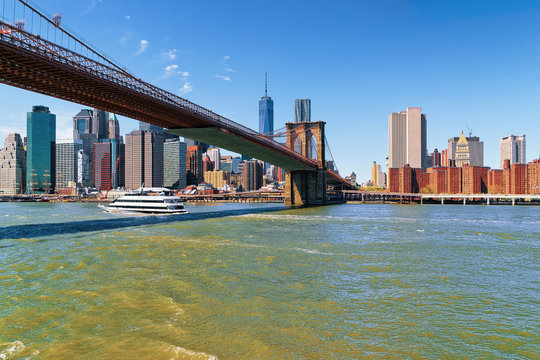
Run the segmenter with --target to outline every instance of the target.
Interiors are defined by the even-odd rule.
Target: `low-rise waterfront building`
[[[229,184],[230,178],[230,174],[231,173],[220,170],[216,170],[212,171],[208,171],[204,173],[204,182],[212,184],[216,189],[220,189],[225,188],[225,186]]]

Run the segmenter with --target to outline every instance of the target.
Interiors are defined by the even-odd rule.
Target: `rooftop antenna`
[[[267,95],[267,72],[265,72],[265,97],[269,97]]]

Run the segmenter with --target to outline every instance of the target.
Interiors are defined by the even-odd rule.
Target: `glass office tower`
[[[311,122],[311,100],[309,99],[295,99],[295,122]]]
[[[265,73],[265,96],[259,100],[259,133],[264,134],[272,135],[274,128],[274,117],[273,100],[268,96],[267,91],[267,78]],[[269,168],[270,164],[265,162],[265,171]]]
[[[50,113],[49,108],[44,106],[33,106],[32,111],[27,113],[27,165],[26,188],[28,193],[49,193],[54,192],[56,172],[56,115]]]
[[[259,132],[263,134],[268,134],[274,131],[274,121],[273,100],[267,94],[267,79],[265,74],[265,96],[259,100]]]

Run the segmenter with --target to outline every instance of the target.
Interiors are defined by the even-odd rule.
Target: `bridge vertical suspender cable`
[[[336,163],[334,158],[333,157],[328,141],[326,135],[324,140],[326,145],[326,149],[327,149],[330,155],[331,160],[332,160],[335,171],[335,172],[339,173],[339,170]],[[322,159],[325,160],[327,159]]]

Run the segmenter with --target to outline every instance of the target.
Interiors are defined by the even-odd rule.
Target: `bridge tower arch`
[[[316,122],[299,122],[286,124],[287,134],[287,147],[296,151],[301,150],[299,154],[305,157],[316,158],[317,167],[313,170],[294,170],[286,172],[285,183],[285,204],[288,206],[308,206],[323,205],[327,203],[327,193],[325,151],[325,122],[318,121]],[[312,152],[311,146],[314,141],[316,144],[316,156]]]

